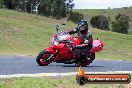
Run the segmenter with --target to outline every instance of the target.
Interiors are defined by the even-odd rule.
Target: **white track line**
[[[72,75],[76,75],[77,73],[78,72],[73,72],[71,73],[43,73],[29,74],[20,74],[6,75],[0,75],[0,78],[8,78],[21,77],[45,77],[46,76],[53,77],[57,76],[55,77],[62,77]]]
[[[6,75],[0,75],[0,78],[13,78],[26,77],[47,77],[45,76],[54,77],[60,77],[69,76],[76,75],[79,73],[77,72],[71,72],[69,73],[43,73],[29,74],[20,74]],[[132,74],[132,71],[109,71],[107,72],[85,72],[88,74]]]

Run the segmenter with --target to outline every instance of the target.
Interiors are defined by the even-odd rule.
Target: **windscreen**
[[[66,40],[66,39],[71,37],[71,35],[70,34],[66,32],[63,32],[57,35],[57,40],[59,41]]]

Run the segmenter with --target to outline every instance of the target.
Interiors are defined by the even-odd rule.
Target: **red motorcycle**
[[[59,27],[57,24],[56,29],[57,33],[52,36],[51,42],[52,46],[45,49],[39,53],[36,59],[37,63],[41,66],[45,66],[53,62],[60,63],[71,64],[75,63],[75,66],[86,66],[90,64],[95,58],[95,52],[99,52],[99,51],[103,50],[103,43],[102,41],[97,39],[98,40],[93,40],[93,45],[92,49],[88,50],[90,51],[85,52],[85,54],[82,58],[78,58],[78,52],[77,52],[78,50],[72,48],[72,46],[73,46],[81,44],[80,42],[81,42],[80,38],[76,38],[70,35],[67,31],[59,32]]]

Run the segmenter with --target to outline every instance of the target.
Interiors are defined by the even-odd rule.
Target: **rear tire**
[[[87,66],[91,64],[95,58],[95,53],[94,53],[89,56],[90,58],[90,59],[84,63],[82,63],[82,66]]]
[[[95,53],[92,54],[88,57],[91,58],[84,62],[75,63],[75,66],[79,67],[80,66],[86,67],[87,66],[91,64],[89,63],[92,63],[95,58]]]
[[[53,61],[54,57],[53,56],[48,60],[47,60],[52,54],[49,52],[45,50],[41,51],[38,55],[36,59],[36,62],[41,66],[45,66],[49,64]]]

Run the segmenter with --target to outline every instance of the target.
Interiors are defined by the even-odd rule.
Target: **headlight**
[[[60,44],[55,40],[54,36],[52,39],[51,37],[51,43],[55,45],[56,45]]]

